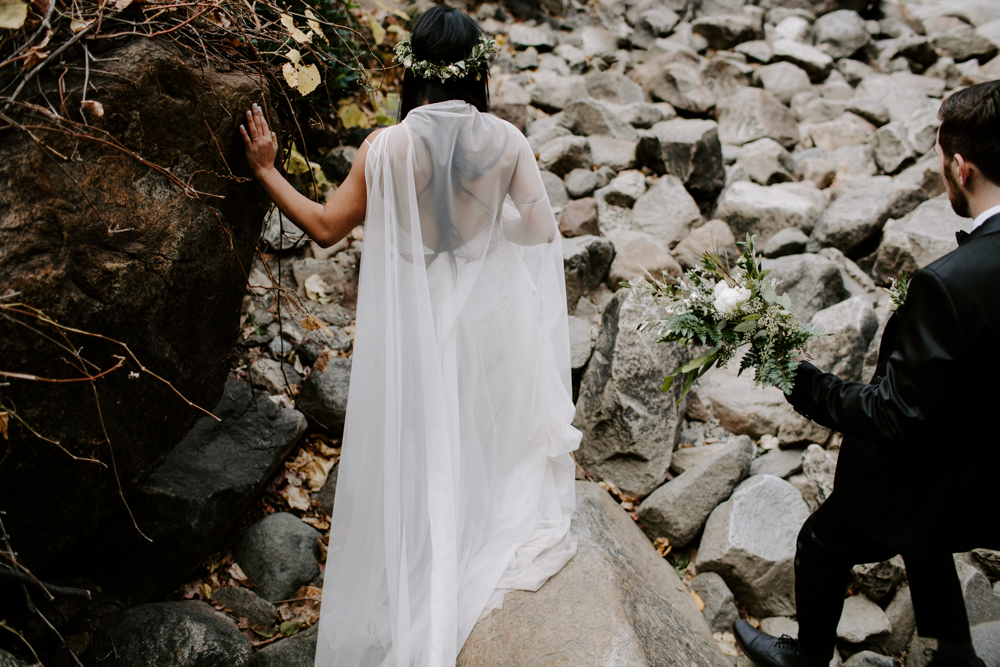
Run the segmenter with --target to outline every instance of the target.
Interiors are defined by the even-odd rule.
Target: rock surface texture
[[[150,40],[139,40],[102,55],[108,62],[90,76],[107,112],[92,124],[197,190],[221,197],[194,200],[165,175],[106,145],[48,133],[47,145],[80,159],[58,162],[27,135],[6,130],[0,151],[0,295],[17,292],[17,300],[40,310],[63,325],[103,335],[127,344],[146,368],[169,381],[188,399],[208,409],[220,399],[236,341],[246,276],[268,204],[262,189],[253,182],[239,183],[213,175],[208,168],[225,174],[224,161],[248,176],[234,111],[261,99],[259,81],[239,71],[219,72]],[[168,386],[138,368],[122,347],[100,339],[70,334],[72,344],[83,348],[83,357],[103,371],[116,365],[115,355],[127,356],[124,367],[105,376],[97,387],[100,415],[89,382],[56,384],[16,380],[2,391],[28,425],[76,455],[99,458],[106,466],[76,462],[55,446],[12,427],[11,453],[0,470],[0,504],[7,512],[4,523],[24,563],[40,567],[92,530],[103,516],[121,506],[111,455],[125,494],[160,464],[202,413],[185,403]],[[0,354],[4,371],[55,378],[82,377],[62,359],[65,354],[44,337],[7,319],[0,321]],[[179,118],[191,118],[190,131],[170,132]],[[43,477],[50,491],[42,495],[32,491]],[[54,78],[46,93],[59,98]]]

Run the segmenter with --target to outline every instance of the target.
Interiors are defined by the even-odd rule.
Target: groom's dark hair
[[[942,122],[939,131],[939,141],[946,159],[950,162],[955,154],[959,154],[978,168],[988,180],[1000,186],[1000,81],[991,81],[959,90],[948,97],[941,105],[938,114]]]
[[[447,6],[435,6],[421,13],[413,22],[411,36],[411,48],[414,61],[424,60],[445,65],[464,60],[479,41],[481,30],[475,20],[463,12]],[[425,103],[433,103],[451,100],[461,100],[471,104],[484,113],[489,111],[489,100],[486,74],[477,80],[476,73],[471,73],[465,77],[449,79],[443,82],[436,78],[428,79],[415,74],[407,68],[403,80],[398,121],[403,120],[411,110]]]

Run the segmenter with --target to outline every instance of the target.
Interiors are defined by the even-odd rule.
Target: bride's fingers
[[[255,103],[254,106],[254,115],[258,131],[258,136],[263,138],[265,141],[270,140],[271,133],[268,127],[266,119],[260,106]]]
[[[247,130],[249,134],[251,141],[256,140],[258,134],[256,126],[254,121],[254,117],[252,111],[248,109],[247,114]]]

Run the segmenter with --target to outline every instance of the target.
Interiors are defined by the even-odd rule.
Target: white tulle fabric
[[[510,124],[462,102],[450,101],[421,106],[373,140],[366,162],[368,197],[353,363],[342,456],[333,513],[315,660],[316,667],[450,667],[478,619],[501,604],[505,590],[536,590],[575,554],[576,542],[568,527],[575,503],[573,451],[581,437],[574,427],[561,238],[528,140]]]

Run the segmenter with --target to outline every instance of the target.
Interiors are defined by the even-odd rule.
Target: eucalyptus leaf
[[[743,333],[751,331],[755,329],[758,325],[755,320],[750,320],[741,322],[735,326],[733,330],[737,332]]]
[[[767,303],[772,304],[776,302],[777,296],[775,291],[771,285],[765,282],[762,286],[762,293],[761,295]]]
[[[674,381],[675,375],[670,375],[665,378],[662,386],[660,390],[662,394],[663,393],[668,392],[671,387]]]

